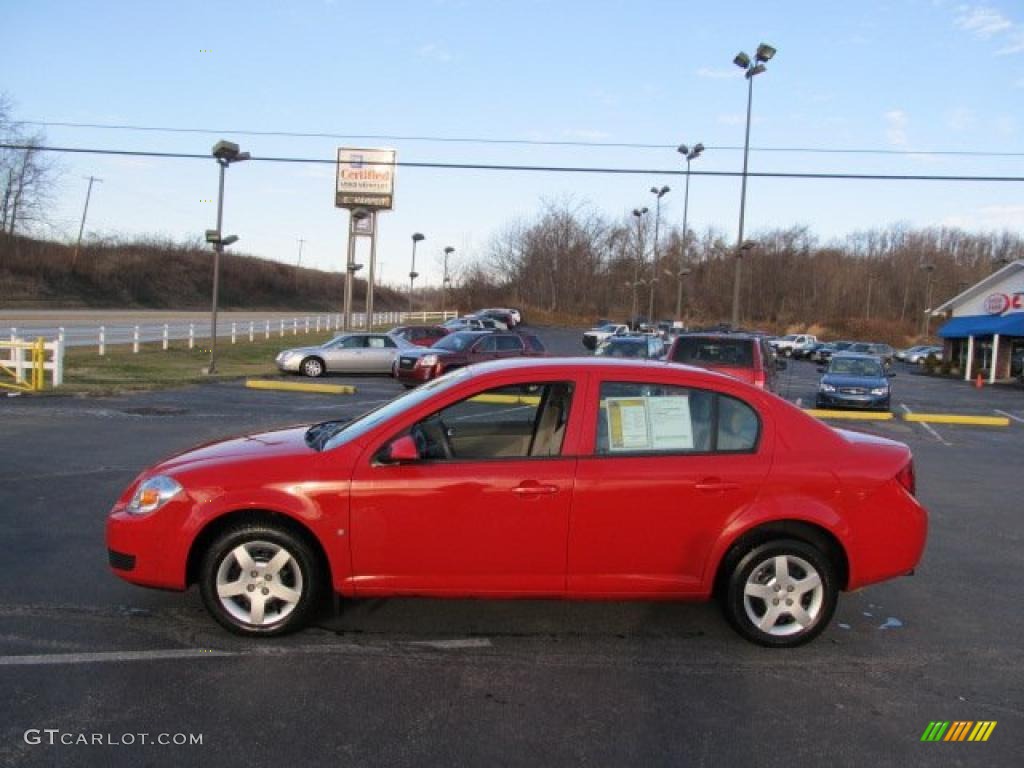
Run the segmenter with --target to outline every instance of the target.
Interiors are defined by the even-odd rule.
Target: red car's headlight
[[[154,512],[183,491],[182,486],[175,480],[167,476],[158,475],[147,479],[140,484],[125,510],[135,515],[142,515]]]

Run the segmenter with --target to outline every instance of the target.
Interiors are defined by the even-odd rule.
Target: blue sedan
[[[827,369],[823,366],[818,369],[823,374],[820,380],[816,399],[817,407],[849,407],[886,410],[890,408],[891,387],[890,380],[895,374],[886,372],[880,359],[872,355],[844,353],[840,353],[833,356]]]

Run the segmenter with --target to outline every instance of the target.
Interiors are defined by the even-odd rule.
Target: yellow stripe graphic
[[[997,723],[996,721],[992,721],[987,723],[987,727],[983,734],[979,736],[979,741],[987,741],[992,733]]]

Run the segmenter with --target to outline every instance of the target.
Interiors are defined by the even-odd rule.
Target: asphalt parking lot
[[[103,539],[104,518],[113,500],[141,469],[162,457],[201,442],[242,432],[356,414],[403,391],[383,377],[330,377],[359,388],[354,397],[250,390],[236,382],[106,398],[0,398],[4,445],[0,452],[0,493],[7,567],[0,591],[0,765],[236,765],[240,764],[425,765],[1019,765],[1024,749],[1024,577],[1020,501],[1024,487],[1024,389],[988,388],[924,377],[900,368],[894,383],[894,411],[1006,414],[1012,423],[1003,428],[914,424],[902,421],[838,424],[907,441],[915,452],[919,496],[932,513],[929,546],[917,575],[842,596],[832,626],[812,645],[782,653],[747,644],[727,627],[713,604],[372,600],[348,602],[303,633],[262,643],[229,636],[207,617],[195,589],[183,595],[135,588],[109,573]],[[987,743],[921,743],[924,729],[934,720],[997,721]],[[782,396],[812,405],[816,378],[813,364],[796,361],[781,375]],[[121,744],[30,743],[31,729],[104,736]],[[580,354],[579,331],[543,329],[539,333],[553,353]],[[141,744],[142,734],[201,734],[202,745]]]

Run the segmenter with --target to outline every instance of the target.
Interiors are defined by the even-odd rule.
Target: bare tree
[[[26,229],[44,221],[61,168],[58,162],[39,149],[46,141],[42,132],[29,132],[20,124],[13,120],[11,100],[0,93],[0,143],[14,145],[14,148],[0,148],[0,230],[12,236],[19,229]]]

